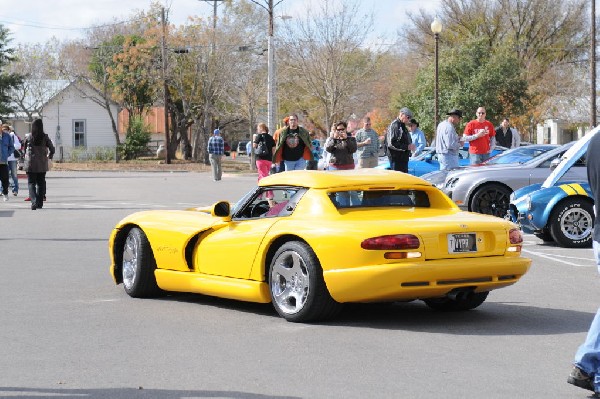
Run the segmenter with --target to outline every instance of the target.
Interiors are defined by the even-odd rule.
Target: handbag
[[[19,159],[21,156],[22,155],[20,151],[16,149],[15,149],[13,153],[13,156],[17,159]]]

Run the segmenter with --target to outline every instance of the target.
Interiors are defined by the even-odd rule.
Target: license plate
[[[447,238],[448,240],[448,249],[449,253],[458,253],[473,252],[477,252],[477,248],[476,233],[461,233],[459,234],[448,234]]]

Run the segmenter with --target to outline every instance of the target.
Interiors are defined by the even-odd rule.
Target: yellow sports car
[[[466,310],[475,308],[484,302],[489,291],[514,284],[528,271],[531,261],[521,256],[522,234],[516,225],[509,221],[491,216],[460,211],[452,201],[433,185],[417,177],[388,170],[361,169],[349,171],[299,171],[280,173],[262,179],[258,186],[231,207],[229,202],[221,201],[208,208],[195,208],[179,211],[148,211],[135,213],[119,222],[110,237],[111,274],[117,284],[123,283],[126,293],[133,297],[152,297],[167,291],[188,292],[262,303],[272,302],[277,312],[288,321],[305,322],[332,318],[346,302],[385,302],[421,299],[432,308],[440,310]]]

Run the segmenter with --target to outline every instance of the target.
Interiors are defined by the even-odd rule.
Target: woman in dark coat
[[[31,209],[35,210],[43,207],[43,201],[46,191],[46,183],[45,176],[48,169],[48,161],[52,159],[55,151],[52,141],[44,131],[43,124],[41,119],[36,119],[32,125],[32,131],[30,137],[25,140],[25,168],[28,178],[29,195],[31,200]]]

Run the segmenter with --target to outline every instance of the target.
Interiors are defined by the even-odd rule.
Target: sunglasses
[[[336,128],[336,131],[341,132],[343,132],[347,129],[341,128],[343,129]]]

